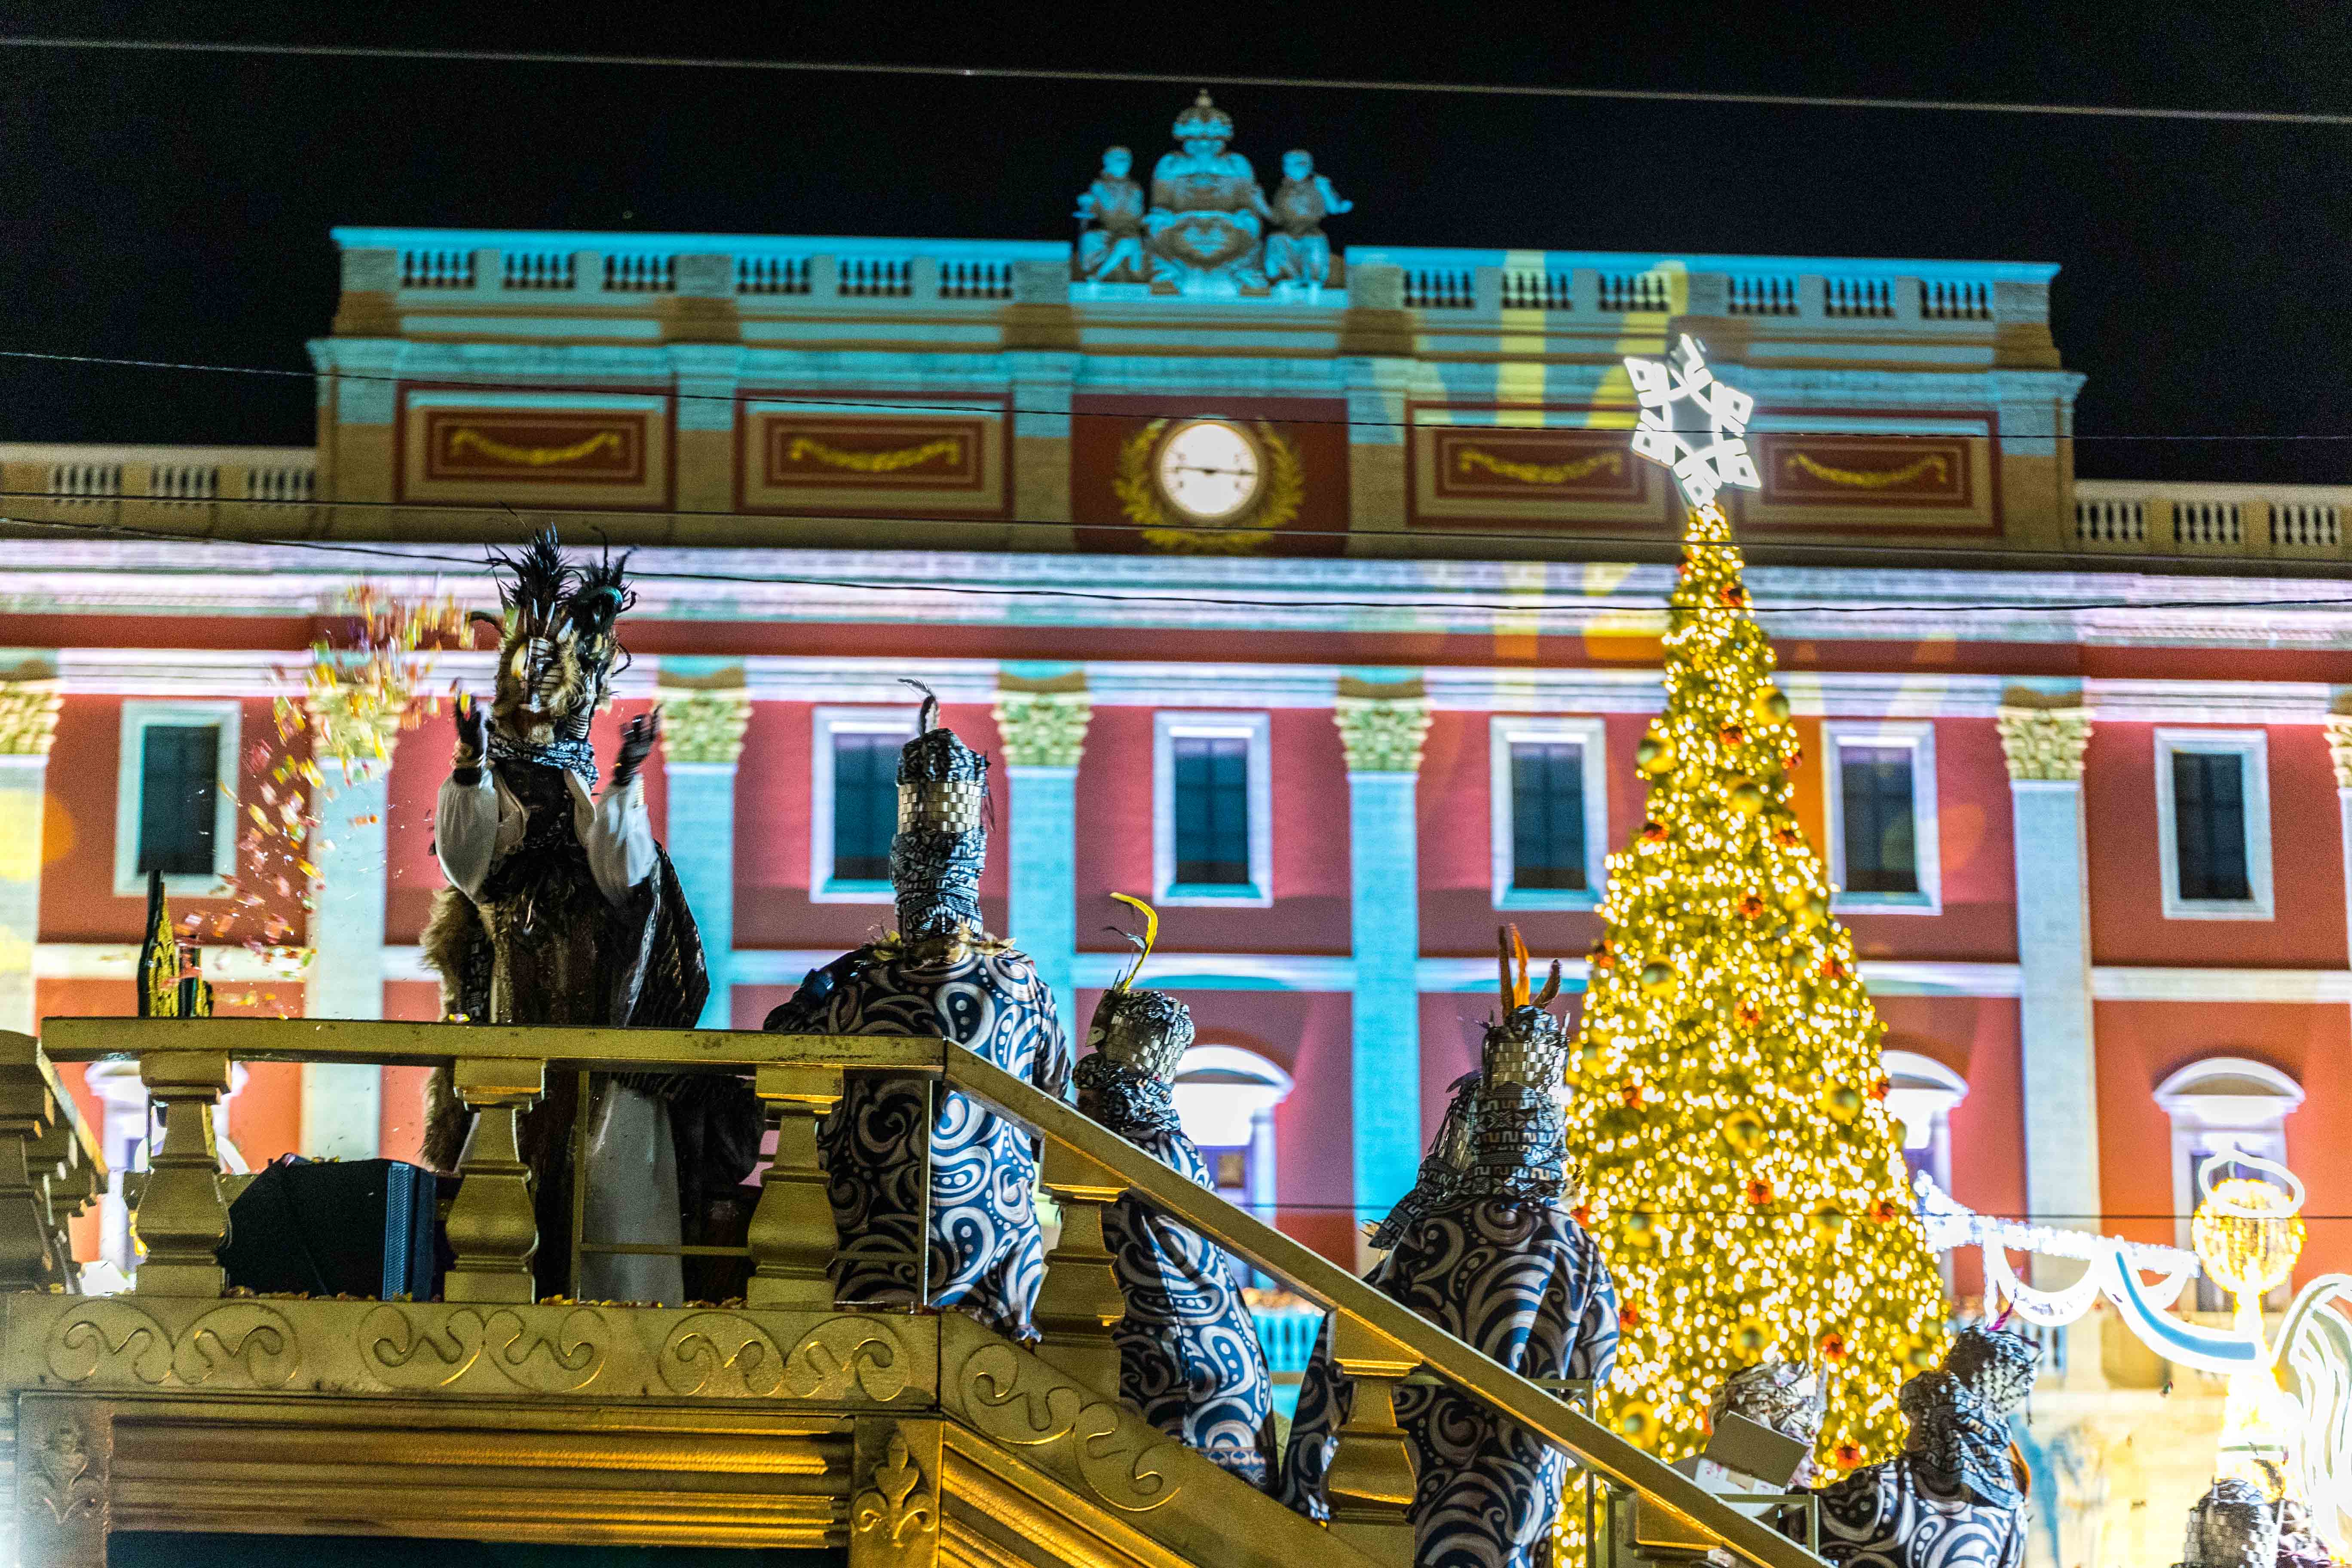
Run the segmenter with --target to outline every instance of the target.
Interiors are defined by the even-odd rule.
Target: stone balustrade
[[[2352,486],[2260,485],[2084,479],[2075,480],[2074,543],[2084,552],[2163,556],[2239,557],[2339,561],[2347,558],[2346,520],[2352,515]]]

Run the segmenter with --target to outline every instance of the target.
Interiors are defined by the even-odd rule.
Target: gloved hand
[[[457,742],[453,766],[462,783],[475,783],[487,749],[488,719],[487,708],[474,700],[470,695],[460,693],[453,705],[453,719]]]
[[[625,786],[636,777],[643,764],[659,742],[661,733],[660,709],[656,707],[645,714],[631,720],[625,728],[611,785],[615,789]]]

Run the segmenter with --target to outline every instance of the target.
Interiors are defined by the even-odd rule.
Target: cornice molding
[[[1660,629],[1673,570],[1660,564],[1592,569],[1592,563],[1359,560],[1286,561],[1279,574],[1249,559],[927,552],[646,549],[635,552],[641,617],[683,621],[954,625],[1468,635],[1525,630],[1531,605],[1601,617],[1617,633]],[[1970,643],[2352,649],[2352,595],[2335,595],[2309,580],[2116,574],[1784,566],[1750,568],[1748,578],[1766,631],[1781,639],[1951,642],[1958,626]],[[0,542],[0,613],[287,616],[327,614],[353,578],[364,575],[394,595],[448,592],[490,603],[493,586],[467,547],[383,545],[343,557],[316,547],[220,541],[131,542],[47,538]],[[1586,624],[1565,614],[1554,617],[1562,630]]]

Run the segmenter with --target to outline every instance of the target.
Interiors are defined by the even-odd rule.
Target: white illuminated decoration
[[[1624,362],[1641,408],[1632,443],[1634,453],[1671,468],[1690,507],[1709,508],[1723,487],[1760,489],[1761,479],[1745,437],[1755,399],[1718,380],[1704,362],[1702,345],[1685,333],[1670,362],[1629,357]]]

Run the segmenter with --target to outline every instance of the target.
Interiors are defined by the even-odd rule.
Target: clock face
[[[1257,499],[1265,475],[1256,441],[1237,426],[1219,420],[1198,420],[1179,426],[1162,444],[1155,469],[1160,495],[1171,508],[1193,520],[1208,523],[1235,519]]]

